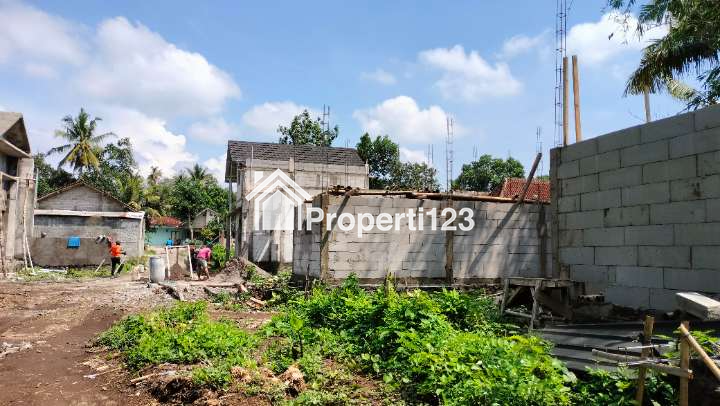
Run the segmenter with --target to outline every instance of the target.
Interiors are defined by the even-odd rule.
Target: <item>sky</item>
[[[171,0],[109,2],[0,0],[0,110],[22,112],[34,152],[44,152],[60,143],[53,135],[63,117],[84,107],[91,115],[103,118],[100,129],[132,140],[141,173],[157,165],[167,177],[199,162],[223,181],[227,140],[278,141],[277,126],[286,125],[305,108],[318,117],[325,105],[330,106],[330,122],[341,129],[334,146],[355,146],[364,131],[374,136],[387,134],[399,144],[403,161],[426,161],[428,146],[433,145],[433,164],[439,171],[440,184],[445,184],[446,117],[454,119],[454,177],[462,166],[482,154],[519,159],[529,170],[538,147],[536,132],[540,127],[543,158],[541,173],[549,172],[548,150],[555,144],[554,109],[555,65],[555,0],[533,0],[506,2],[484,1],[320,1],[206,2]],[[630,15],[627,33],[605,6],[606,0],[573,1],[568,18],[568,54],[578,54],[583,138],[590,138],[644,122],[643,97],[622,95],[628,76],[638,64],[643,46],[667,30],[658,26],[639,39],[632,29],[634,17]],[[668,117],[683,110],[684,105],[664,95],[651,95],[652,118]]]

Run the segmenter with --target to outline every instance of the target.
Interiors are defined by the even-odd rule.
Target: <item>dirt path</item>
[[[87,377],[98,372],[87,363],[97,357],[87,351],[86,344],[107,327],[127,313],[173,302],[166,294],[147,287],[145,283],[129,281],[129,274],[117,279],[100,279],[72,282],[44,282],[22,283],[0,282],[0,353],[7,352],[0,360],[0,405],[146,405],[157,403],[145,393],[129,387],[122,371],[107,371],[94,377]]]

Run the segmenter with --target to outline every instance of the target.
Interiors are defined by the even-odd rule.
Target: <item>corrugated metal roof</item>
[[[295,162],[301,162],[312,163],[357,166],[364,166],[365,162],[360,157],[354,148],[326,147],[311,145],[299,145],[241,141],[229,141],[226,162],[226,181],[235,180],[235,174],[230,169],[230,161],[243,165],[247,159],[278,161],[286,161],[293,157]]]

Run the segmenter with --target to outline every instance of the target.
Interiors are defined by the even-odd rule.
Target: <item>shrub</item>
[[[226,262],[226,251],[224,246],[220,244],[216,244],[212,246],[210,265],[211,269],[219,271],[225,268]]]

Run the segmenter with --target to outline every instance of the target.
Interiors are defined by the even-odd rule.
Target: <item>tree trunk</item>
[[[190,216],[188,218],[188,226],[190,233],[190,238],[193,242],[194,240],[194,235],[192,226],[192,222]]]

